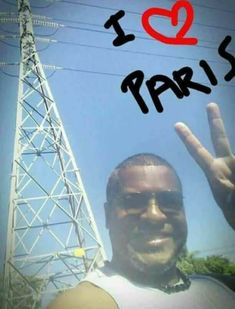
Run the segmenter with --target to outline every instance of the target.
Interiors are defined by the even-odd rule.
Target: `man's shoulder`
[[[218,284],[222,287],[224,286],[235,292],[235,276],[212,273],[209,274],[199,275],[195,275],[191,276],[191,280],[199,279],[200,281],[217,283]]]
[[[83,281],[76,287],[72,289],[66,291],[60,294],[48,307],[48,309],[93,309],[117,309],[118,307],[116,303],[112,297],[106,292],[102,289],[87,281]]]

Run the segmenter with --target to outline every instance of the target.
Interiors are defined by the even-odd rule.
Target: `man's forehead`
[[[119,183],[122,189],[123,190],[128,192],[157,191],[179,191],[180,185],[179,181],[173,169],[168,166],[164,165],[135,165],[131,166],[127,166],[119,169],[117,173],[119,179]]]

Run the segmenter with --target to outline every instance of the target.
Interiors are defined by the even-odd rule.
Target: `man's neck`
[[[167,286],[165,285],[171,286],[175,285],[180,279],[179,272],[177,269],[175,264],[169,269],[168,269],[162,273],[155,271],[153,270],[155,269],[150,269],[146,271],[143,271],[133,267],[132,265],[129,265],[125,263],[121,263],[114,258],[113,258],[109,265],[116,271],[128,279],[135,282],[140,284],[143,285],[154,287],[156,288],[162,286]]]

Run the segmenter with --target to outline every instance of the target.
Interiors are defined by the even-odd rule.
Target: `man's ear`
[[[110,212],[111,208],[108,202],[105,202],[104,204],[105,216],[105,220],[106,228],[109,229],[110,225],[110,220],[111,210]]]

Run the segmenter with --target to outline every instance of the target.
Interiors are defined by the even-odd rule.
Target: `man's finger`
[[[223,157],[230,156],[232,153],[228,138],[227,137],[223,122],[218,105],[214,103],[210,103],[207,107],[208,120],[209,122],[211,136],[215,151],[217,157]]]
[[[204,171],[209,170],[210,167],[213,160],[213,156],[208,152],[206,148],[202,146],[202,145],[199,141],[185,124],[178,122],[180,123],[176,123],[175,128],[177,133],[185,145],[191,155],[199,165]]]

